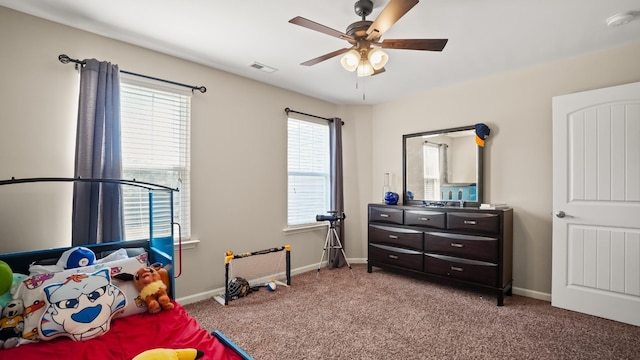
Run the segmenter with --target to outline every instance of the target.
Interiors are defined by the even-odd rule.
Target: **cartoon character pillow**
[[[39,340],[39,333],[38,329],[42,316],[45,311],[46,300],[46,295],[43,289],[50,285],[54,284],[63,283],[69,276],[80,274],[90,274],[104,269],[110,272],[112,279],[112,283],[122,291],[128,301],[122,313],[116,316],[126,316],[147,311],[145,304],[141,302],[140,304],[132,300],[137,297],[139,293],[132,282],[117,281],[113,280],[113,276],[122,272],[134,272],[142,266],[146,265],[148,257],[146,252],[134,257],[120,260],[97,264],[87,267],[65,270],[64,272],[35,274],[20,282],[14,297],[23,299],[25,310],[24,314],[25,320],[25,327],[22,338],[21,343],[27,343]]]
[[[63,283],[51,284],[44,289],[48,306],[42,316],[38,329],[41,340],[49,340],[61,336],[67,336],[77,341],[90,339],[104,334],[109,330],[112,317],[122,311],[126,304],[126,299],[122,291],[117,287],[111,284],[111,280],[108,269],[104,269],[91,274],[77,274],[69,276]]]

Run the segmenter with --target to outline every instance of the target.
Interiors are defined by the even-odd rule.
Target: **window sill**
[[[196,240],[192,239],[190,240],[182,241],[182,250],[191,249],[196,248],[200,242],[200,240]],[[177,242],[175,242],[174,245],[174,250],[178,250],[180,246],[181,245]]]
[[[320,229],[326,229],[328,225],[328,223],[324,222],[316,224],[309,224],[296,226],[292,226],[284,228],[283,231],[286,234],[293,234],[306,232],[313,231]]]

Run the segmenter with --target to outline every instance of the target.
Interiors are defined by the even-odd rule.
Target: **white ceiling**
[[[355,0],[118,0],[102,1],[54,0],[0,0],[0,5],[46,19],[185,59],[238,75],[339,104],[374,104],[485,76],[640,41],[640,18],[620,27],[606,27],[605,20],[616,13],[629,11],[640,12],[640,0],[422,0],[383,35],[383,39],[418,38],[449,38],[448,43],[442,52],[388,49],[389,59],[385,72],[374,77],[358,78],[341,67],[339,56],[309,67],[301,66],[302,62],[348,46],[346,41],[288,23],[292,17],[301,16],[342,32],[352,23],[361,19],[353,10]],[[374,11],[366,20],[374,20],[389,0],[374,0]],[[274,73],[266,73],[248,66],[256,61],[279,70]],[[171,79],[186,83],[190,79]],[[163,74],[147,74],[159,77]],[[127,64],[118,64],[125,69]]]

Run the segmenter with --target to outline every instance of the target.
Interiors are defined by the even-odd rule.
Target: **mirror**
[[[462,127],[403,135],[403,204],[412,205],[451,206],[479,206],[483,197],[483,147],[478,146],[475,141],[475,125]]]

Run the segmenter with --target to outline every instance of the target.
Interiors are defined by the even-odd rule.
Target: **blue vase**
[[[397,193],[393,192],[386,192],[385,195],[384,199],[386,204],[389,205],[395,205],[397,204],[399,199],[399,195]]]

